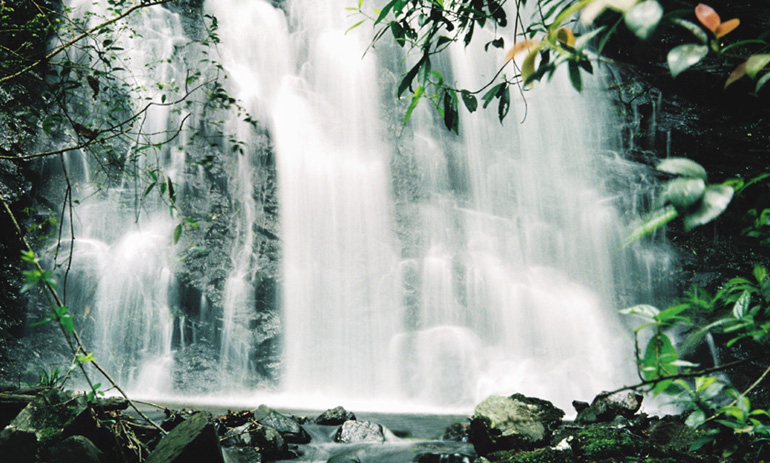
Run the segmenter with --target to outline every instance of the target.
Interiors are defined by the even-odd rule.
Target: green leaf
[[[637,4],[629,11],[624,16],[625,24],[639,39],[644,40],[648,38],[656,28],[660,21],[663,15],[663,9],[657,1],[653,0],[647,0]]]
[[[444,94],[443,103],[444,122],[446,128],[458,134],[459,132],[459,119],[457,109],[457,99],[454,91],[446,90]]]
[[[476,97],[467,91],[462,91],[461,94],[463,102],[469,112],[472,113],[476,111],[478,104]]]
[[[660,313],[659,309],[650,305],[641,304],[623,309],[619,311],[621,314],[630,315],[634,315],[642,317],[651,320],[655,320]]]
[[[576,61],[570,61],[568,65],[569,77],[571,83],[573,87],[577,92],[581,92],[583,87],[582,84],[582,78],[580,74],[580,69]]]
[[[503,83],[498,84],[493,87],[482,96],[483,104],[483,108],[486,108],[492,101],[503,86],[507,85],[503,81]]]
[[[177,244],[181,236],[182,232],[182,225],[180,222],[175,228],[173,237],[174,241],[174,244]]]
[[[722,185],[714,185],[708,187],[705,192],[699,208],[695,211],[684,216],[684,225],[685,231],[689,231],[698,226],[703,225],[715,219],[725,211],[733,196],[733,190],[731,187]]]
[[[651,234],[668,223],[669,222],[679,216],[679,213],[675,207],[669,205],[664,208],[655,210],[646,218],[640,223],[635,226],[624,241],[624,245],[627,246]]]
[[[707,55],[709,50],[706,45],[690,44],[684,44],[674,48],[668,53],[667,60],[672,77],[676,77],[684,71],[702,60]]]
[[[694,429],[696,429],[701,425],[706,422],[706,416],[704,412],[700,410],[696,410],[688,416],[685,422],[686,425]]]
[[[687,177],[700,178],[707,182],[707,174],[705,168],[696,162],[686,158],[673,157],[665,159],[659,163],[656,167],[657,170],[668,173]]]
[[[379,14],[379,15],[374,24],[376,25],[383,21],[387,16],[390,11],[394,5],[398,0],[392,0],[383,7]]]
[[[680,18],[676,18],[671,20],[676,24],[688,30],[698,39],[701,44],[707,44],[709,39],[707,34],[703,30],[701,27],[694,23]]]
[[[741,319],[745,317],[750,307],[751,299],[751,295],[748,290],[744,290],[736,303],[734,304],[732,312],[733,317],[737,319]]]
[[[705,193],[706,185],[703,179],[699,178],[679,178],[673,179],[666,183],[665,189],[662,195],[662,200],[670,203],[680,211],[688,208],[701,200]]]
[[[770,81],[770,73],[766,73],[768,74],[763,75],[757,82],[755,89],[755,92],[759,92],[762,87],[769,81]]]
[[[746,62],[746,73],[750,78],[755,79],[757,75],[770,61],[770,54],[757,54],[759,55],[754,55],[748,58]]]
[[[403,121],[403,125],[407,124],[414,110],[422,97],[425,89],[421,84],[415,91],[412,97],[409,105],[405,113]]]
[[[650,381],[662,377],[674,375],[678,372],[678,368],[674,363],[678,358],[678,354],[669,337],[662,333],[658,333],[649,340],[641,365],[644,379]]]
[[[367,20],[362,20],[354,24],[347,29],[346,30],[344,34],[346,35],[348,33],[359,26]]]
[[[501,123],[508,113],[510,106],[510,90],[506,83],[502,88],[500,92],[500,97],[498,107],[498,118]]]
[[[399,85],[397,93],[399,97],[403,94],[406,89],[410,87],[412,82],[422,66],[425,62],[426,56],[423,56],[407,73],[404,77]]]

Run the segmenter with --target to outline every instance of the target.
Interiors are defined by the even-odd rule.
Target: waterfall
[[[372,30],[365,24],[351,31],[344,2],[321,0],[212,0],[203,3],[203,13],[217,18],[219,42],[215,49],[224,87],[238,105],[215,112],[189,109],[176,114],[167,106],[152,107],[144,122],[147,133],[166,134],[191,115],[188,128],[173,142],[139,156],[133,171],[99,190],[95,162],[84,152],[69,154],[66,165],[76,189],[74,257],[69,305],[84,307],[92,314],[94,350],[129,388],[147,394],[179,391],[174,371],[192,370],[196,379],[183,390],[265,392],[266,383],[280,393],[330,400],[391,401],[467,409],[490,394],[524,393],[554,401],[561,408],[632,380],[632,338],[615,314],[619,303],[633,293],[652,292],[656,269],[622,246],[623,204],[634,202],[623,181],[635,168],[616,153],[621,146],[611,104],[599,78],[589,80],[583,93],[574,92],[564,74],[520,93],[513,89],[511,113],[502,125],[492,109],[461,115],[461,136],[446,131],[425,102],[416,109],[408,126],[400,125],[406,103],[393,96],[407,64],[399,48],[383,43],[370,49]],[[131,20],[138,36],[122,35],[125,61],[141,101],[159,101],[181,93],[155,83],[184,83],[190,62],[205,63],[179,12],[153,6]],[[452,47],[437,67],[449,82],[473,89],[482,87],[502,63],[504,51],[482,51],[484,34],[491,41],[494,33],[480,29],[475,45]],[[179,219],[157,195],[143,195],[136,172],[161,171],[177,186],[179,206],[202,220],[205,231],[176,243],[172,237]],[[181,365],[183,353],[206,344],[211,360]],[[280,260],[265,255],[265,228],[277,230]],[[280,350],[280,368],[266,374],[260,364],[271,349]],[[209,244],[212,257],[197,260],[190,247],[196,239]],[[200,166],[203,154],[214,153],[221,165],[215,175]],[[277,194],[279,221],[273,221],[265,196]],[[278,285],[278,298],[265,297],[261,287],[268,279]],[[218,198],[207,198],[203,183],[214,182]],[[192,136],[195,130],[217,140],[203,145]],[[138,146],[118,146],[130,156]]]

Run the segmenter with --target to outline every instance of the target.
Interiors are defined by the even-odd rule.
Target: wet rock
[[[75,430],[84,429],[91,420],[88,405],[84,396],[53,389],[41,393],[25,407],[19,413],[0,433],[0,456],[8,457],[8,461],[34,461],[38,450],[68,434],[74,434]]]
[[[254,420],[261,424],[272,428],[278,431],[287,443],[300,444],[304,444],[309,443],[311,439],[309,434],[304,430],[297,420],[282,414],[262,404],[254,413]]]
[[[239,427],[231,429],[226,433],[222,441],[223,445],[238,447],[250,447],[254,448],[267,459],[275,459],[281,457],[286,454],[287,448],[286,442],[280,433],[272,427],[266,426],[254,421],[252,421]]]
[[[449,454],[445,453],[422,453],[417,456],[415,460],[418,463],[470,463],[474,460],[470,456],[459,453],[453,453]]]
[[[233,447],[225,450],[226,460],[229,463],[259,463],[263,461],[261,453],[255,447]]]
[[[346,410],[341,405],[332,409],[327,410],[320,415],[315,419],[315,423],[321,425],[341,425],[347,421],[352,421],[356,420],[355,414]]]
[[[629,391],[625,391],[609,395],[602,393],[597,396],[588,407],[583,407],[581,402],[575,407],[578,412],[576,423],[581,424],[588,424],[602,422],[611,422],[617,417],[632,418],[641,406],[643,397],[635,392]]]
[[[198,462],[217,463],[224,463],[220,448],[219,441],[215,433],[211,415],[205,412],[199,412],[178,425],[163,438],[147,458],[146,463],[194,463]]]
[[[367,421],[348,420],[338,430],[334,438],[334,442],[345,443],[374,442],[380,443],[385,441],[384,431],[381,425]]]
[[[94,443],[84,436],[76,435],[67,438],[50,448],[47,452],[49,461],[60,463],[100,463],[103,459],[103,453],[96,447]]]
[[[503,450],[519,449],[523,450],[546,444],[550,438],[553,431],[561,422],[564,412],[549,402],[541,399],[527,397],[520,394],[515,394],[509,397],[491,396],[477,406],[471,419],[469,437],[479,455],[486,455],[494,451]]]
[[[545,448],[528,451],[505,451],[495,452],[489,455],[487,461],[494,463],[500,462],[509,463],[575,463],[576,460],[571,450],[563,451],[551,448]]]
[[[453,423],[445,429],[441,437],[441,440],[447,441],[464,442],[468,442],[469,438],[468,433],[469,432],[468,425],[463,423]]]

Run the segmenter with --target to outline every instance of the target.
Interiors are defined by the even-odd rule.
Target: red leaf
[[[724,22],[719,25],[714,32],[716,37],[716,38],[720,38],[729,33],[739,26],[740,20],[736,18]]]
[[[725,83],[724,88],[726,89],[730,85],[746,75],[747,73],[747,66],[748,60],[737,67],[730,75]]]
[[[707,5],[703,4],[698,4],[695,9],[696,16],[701,23],[702,24],[711,31],[715,32],[718,27],[721,23],[721,19],[714,9]]]

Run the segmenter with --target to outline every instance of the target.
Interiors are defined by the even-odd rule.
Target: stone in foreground
[[[145,463],[196,463],[200,462],[213,463],[224,463],[218,439],[212,423],[212,418],[210,414],[205,412],[199,412],[177,426],[162,439],[152,453],[148,457]]]
[[[549,440],[554,429],[560,425],[564,412],[554,406],[551,402],[518,394],[509,397],[491,396],[477,406],[471,419],[469,438],[479,455],[486,455],[494,451],[514,449],[529,449],[545,445]]]

